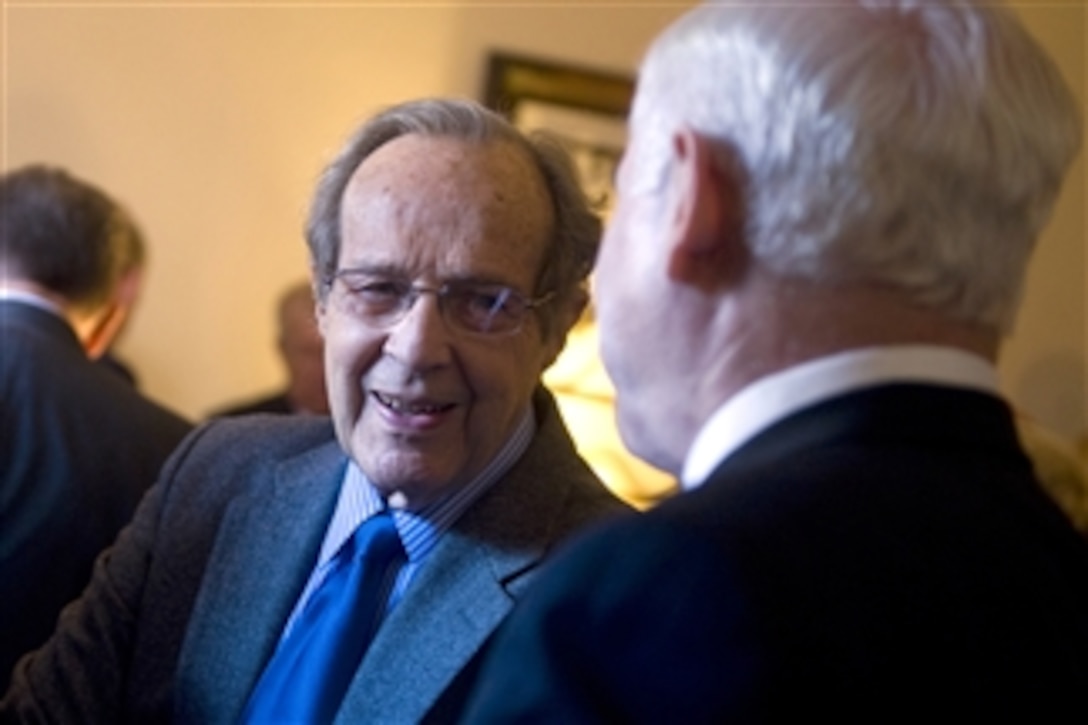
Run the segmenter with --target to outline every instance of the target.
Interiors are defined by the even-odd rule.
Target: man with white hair
[[[679,475],[687,492],[638,519],[614,522],[573,548],[543,575],[505,627],[484,668],[468,720],[480,722],[774,722],[828,715],[848,721],[987,714],[1083,717],[1083,691],[1088,679],[1088,548],[1037,484],[1016,436],[1013,415],[997,391],[996,351],[1016,312],[1029,256],[1082,138],[1076,103],[1052,63],[1011,14],[987,2],[711,3],[693,10],[654,42],[642,67],[630,121],[630,142],[618,175],[618,204],[602,246],[598,305],[604,361],[617,387],[620,429],[634,453]]]

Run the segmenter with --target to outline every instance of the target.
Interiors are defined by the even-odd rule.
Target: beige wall
[[[659,7],[585,10],[541,6],[482,7],[463,4],[397,7],[394,3],[319,8],[268,3],[247,7],[149,3],[69,4],[52,8],[23,2],[6,7],[3,168],[39,161],[58,163],[104,186],[133,209],[151,239],[151,265],[145,298],[119,349],[137,367],[147,392],[197,418],[225,400],[276,386],[282,375],[274,355],[272,305],[280,287],[307,271],[301,225],[316,174],[356,121],[381,106],[420,95],[445,94],[480,97],[487,49],[504,48],[623,71],[630,70],[648,37],[680,10]]]
[[[280,288],[306,271],[300,227],[315,175],[355,122],[378,107],[415,96],[443,93],[479,97],[487,49],[498,48],[630,72],[649,37],[691,2],[631,2],[591,8],[552,2],[462,3],[361,3],[308,7],[301,3],[206,3],[70,2],[59,4],[3,1],[3,108],[0,165],[6,169],[36,160],[61,164],[107,188],[134,210],[151,239],[151,270],[145,299],[121,346],[151,394],[195,418],[225,401],[276,386],[282,376],[273,352],[272,302]],[[1005,386],[1022,407],[1067,436],[1083,433],[1088,402],[1085,366],[1086,339],[1084,166],[1081,160],[1033,267],[1026,308],[1002,369]],[[1033,29],[1052,50],[1083,99],[1085,83],[1085,10],[1082,3],[1053,6],[1031,3],[1019,7]]]
[[[1080,438],[1088,435],[1088,366],[1085,361],[1088,342],[1088,255],[1086,251],[1086,215],[1085,154],[1082,150],[1067,182],[1051,224],[1042,238],[1030,271],[1025,301],[1014,336],[1005,347],[1001,369],[1004,386],[1023,411],[1061,435]],[[1015,6],[1029,28],[1057,60],[1084,110],[1088,97],[1088,59],[1085,54],[1088,31],[1087,3],[1049,3],[1045,0],[1021,0]]]

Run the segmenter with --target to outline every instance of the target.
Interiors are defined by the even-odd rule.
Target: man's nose
[[[408,367],[424,369],[443,365],[449,362],[452,334],[442,312],[440,298],[435,291],[417,289],[401,319],[388,329],[384,351]]]

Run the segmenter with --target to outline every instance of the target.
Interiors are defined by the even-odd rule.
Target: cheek
[[[526,372],[533,363],[528,359],[513,355],[506,354],[492,356],[464,368],[468,384],[472,391],[474,399],[479,403],[497,407],[514,405],[513,401],[521,396],[526,386]]]
[[[618,265],[619,260],[615,258],[619,232],[619,220],[614,220],[608,227],[603,237],[594,273],[593,289],[595,306],[599,306],[602,300],[606,300],[610,295],[619,272]]]
[[[654,309],[645,305],[653,296],[649,291],[651,284],[648,265],[653,264],[647,255],[655,241],[641,232],[629,206],[619,206],[606,232],[596,273],[596,300],[599,329],[599,344],[602,360],[614,384],[618,387],[628,384],[628,368],[646,352],[652,351],[654,333],[650,334],[649,323]],[[650,345],[651,349],[639,351],[638,346],[644,343]]]
[[[381,354],[381,338],[360,328],[357,324],[346,324],[342,321],[330,319],[325,327],[325,354],[324,367],[327,386],[330,392],[330,404],[337,415],[356,415],[362,404],[362,381],[365,374]]]
[[[473,425],[477,432],[504,428],[520,416],[540,378],[540,374],[547,352],[546,348],[535,342],[524,347],[514,346],[484,351],[473,359],[474,364],[467,364],[463,368],[477,403],[480,416],[474,416]]]
[[[625,264],[629,262],[625,255],[630,254],[630,250],[624,253],[620,251],[626,240],[626,219],[618,209],[617,214],[609,225],[604,236],[595,272],[594,287],[595,305],[598,311],[598,316],[602,329],[611,326],[613,318],[621,315],[613,312],[621,307],[620,301],[625,277],[629,275]]]

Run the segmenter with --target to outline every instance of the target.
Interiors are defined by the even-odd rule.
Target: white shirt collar
[[[817,359],[762,378],[744,388],[717,409],[702,427],[688,453],[682,473],[681,484],[686,491],[698,487],[722,461],[763,430],[806,407],[849,391],[889,382],[923,383],[974,389],[995,394],[998,390],[998,376],[995,366],[983,358],[958,349],[932,346],[890,346],[853,350]]]
[[[65,318],[64,311],[55,303],[41,296],[22,290],[18,290],[0,286],[0,301],[12,301],[21,303],[36,307],[50,312],[63,319]]]

